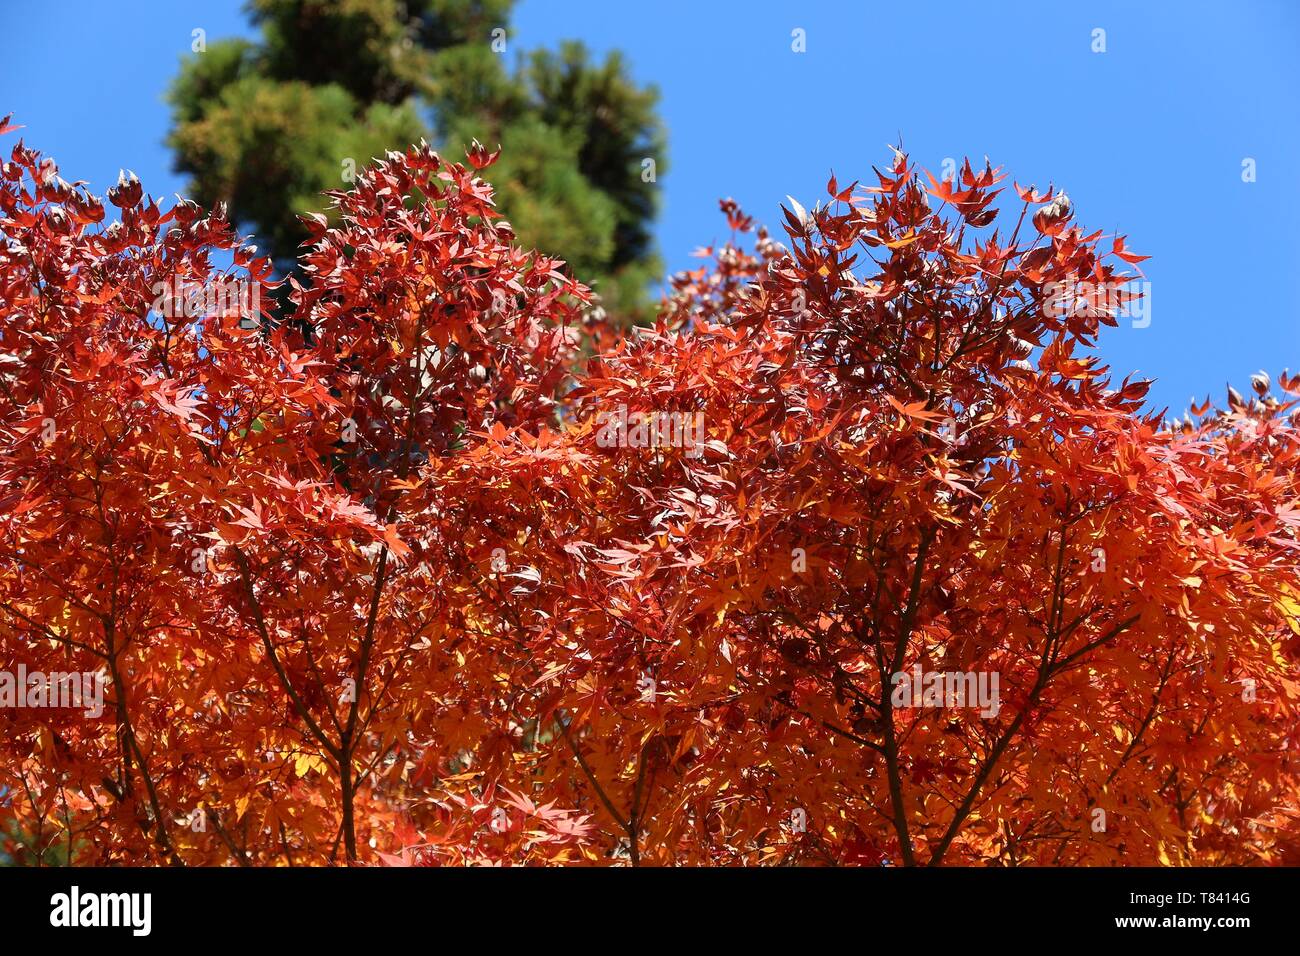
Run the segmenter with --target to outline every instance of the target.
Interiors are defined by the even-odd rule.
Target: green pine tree
[[[497,188],[498,205],[524,243],[565,258],[577,277],[594,285],[610,315],[626,322],[648,314],[648,288],[662,270],[650,233],[658,192],[655,178],[665,170],[665,136],[656,111],[657,91],[633,84],[617,52],[598,64],[579,42],[566,42],[559,51],[516,52],[508,23],[513,0],[252,0],[248,10],[261,31],[261,42],[221,39],[186,58],[169,92],[174,121],[168,144],[176,151],[178,170],[191,174],[191,196],[205,205],[224,200],[235,218],[288,270],[305,233],[296,217],[303,212],[327,212],[321,191],[346,187],[347,174],[377,156],[427,137],[455,159],[472,140],[503,148],[502,160],[485,173]]]

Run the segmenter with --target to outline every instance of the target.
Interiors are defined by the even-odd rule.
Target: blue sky
[[[670,270],[691,266],[690,252],[727,234],[715,202],[726,195],[775,229],[786,193],[808,204],[820,199],[832,168],[842,182],[867,177],[899,139],[918,162],[938,172],[946,158],[988,156],[1021,183],[1064,185],[1084,226],[1126,233],[1151,283],[1151,325],[1106,330],[1101,355],[1120,376],[1134,370],[1157,379],[1148,401],[1182,411],[1191,395],[1221,394],[1227,380],[1243,388],[1254,370],[1300,369],[1300,56],[1300,4],[1284,0],[1125,2],[802,0],[657,1],[652,4],[598,0],[521,0],[510,32],[511,53],[576,37],[599,52],[621,49],[636,79],[658,85],[669,134],[670,169],[658,179],[664,193],[657,238]],[[162,95],[197,27],[212,38],[250,31],[238,0],[180,3],[170,0],[50,0],[37,4],[0,0],[0,17],[9,29],[0,63],[0,115],[13,110],[29,144],[56,158],[66,179],[87,179],[101,193],[124,167],[134,169],[155,196],[185,190],[162,143],[169,125]],[[794,29],[806,31],[806,53],[791,51]],[[1245,158],[1255,160],[1256,182],[1241,181]],[[1105,53],[1092,52],[1095,29],[1105,29]]]

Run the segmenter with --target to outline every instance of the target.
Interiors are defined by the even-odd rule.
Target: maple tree
[[[10,856],[88,864],[994,864],[1298,863],[1300,636],[1298,377],[1257,378],[1254,395],[1168,423],[1142,409],[1147,382],[1112,383],[1092,351],[1113,305],[1044,308],[1052,290],[1071,283],[1122,284],[1140,260],[1120,238],[1083,233],[1064,194],[1019,188],[1009,230],[997,226],[1000,170],[964,167],[954,181],[924,178],[902,152],[866,186],[829,183],[826,203],[786,211],[787,249],[727,200],[731,240],[674,280],[654,327],[631,335],[593,328],[590,293],[554,259],[519,247],[479,173],[497,158],[478,146],[459,164],[421,146],[388,154],[332,198],[331,219],[311,215],[284,322],[248,315],[276,291],[270,262],[242,242],[223,213],[184,201],[164,211],[127,176],[101,201],[20,142],[0,175],[0,650],[8,671],[104,674],[103,713],[48,706],[0,706],[0,814]],[[997,701],[958,708],[896,695],[900,674],[996,676]],[[252,294],[188,309],[184,289],[232,285]]]

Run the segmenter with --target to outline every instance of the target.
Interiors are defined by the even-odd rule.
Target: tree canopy
[[[308,243],[287,289],[294,322],[248,322],[276,290],[271,260],[243,244],[225,211],[184,201],[165,210],[125,176],[102,202],[19,142],[0,180],[0,652],[28,674],[101,675],[102,708],[50,704],[54,684],[29,683],[0,710],[0,829],[30,853],[100,864],[1020,864],[1297,863],[1300,622],[1298,376],[1277,375],[1174,423],[1143,409],[1144,381],[1112,382],[1094,351],[1114,304],[1093,299],[1048,308],[1061,283],[1123,284],[1140,261],[1121,237],[1084,232],[1064,194],[1024,188],[1001,209],[1001,170],[964,166],[955,181],[927,179],[901,151],[864,184],[829,182],[825,201],[786,209],[782,243],[727,200],[732,239],[674,281],[652,328],[606,342],[588,362],[574,363],[590,292],[557,258],[525,247],[495,209],[487,148],[454,163],[425,145],[386,154],[302,223]]]

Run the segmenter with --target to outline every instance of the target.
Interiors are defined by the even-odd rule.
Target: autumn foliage
[[[336,202],[340,225],[313,217],[285,312],[276,312],[272,270],[217,211],[182,202],[164,210],[127,176],[101,202],[19,142],[0,183],[0,667],[104,675],[104,708],[0,707],[0,817],[10,855],[33,863],[57,852],[80,864],[1154,864],[1300,863],[1300,550],[1300,379],[1258,380],[1256,395],[1172,424],[1143,410],[1146,382],[1111,383],[1092,351],[1110,310],[1043,308],[1054,282],[1120,283],[1140,261],[1119,238],[1084,233],[1062,194],[1024,189],[1001,209],[999,170],[965,167],[954,182],[925,177],[901,152],[865,185],[829,182],[827,202],[786,211],[787,249],[726,201],[732,240],[674,281],[653,329],[616,338],[591,327],[590,292],[556,260],[519,248],[477,173],[496,158],[476,146],[462,165],[420,146],[373,163]],[[899,706],[892,675],[922,672],[997,674],[999,707]],[[613,413],[653,427],[667,416],[701,423],[700,442],[605,441]],[[263,311],[187,310],[167,291],[230,282],[255,291]]]

